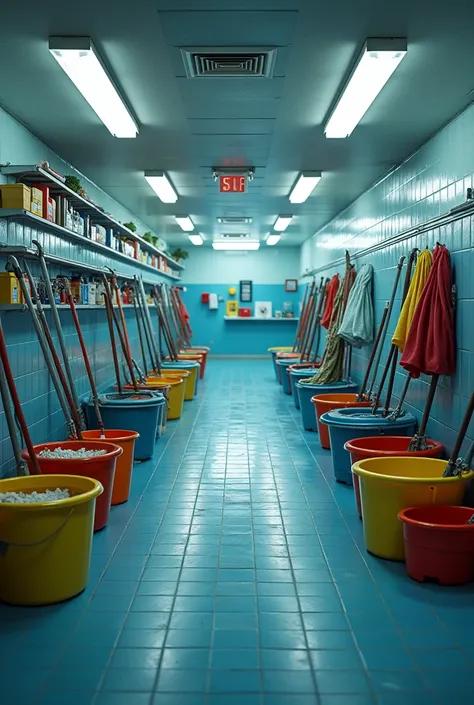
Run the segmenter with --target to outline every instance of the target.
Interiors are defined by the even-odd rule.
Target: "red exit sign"
[[[240,175],[230,175],[226,176],[220,176],[220,193],[245,193],[246,189],[246,176]]]

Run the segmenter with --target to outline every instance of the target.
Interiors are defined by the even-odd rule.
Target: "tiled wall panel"
[[[330,276],[338,269],[342,274],[343,268],[332,266],[331,262],[341,257],[346,249],[353,253],[381,243],[382,249],[354,260],[358,269],[366,261],[374,266],[374,298],[377,322],[381,319],[384,302],[390,297],[397,261],[402,254],[408,255],[412,247],[433,248],[438,240],[450,249],[458,296],[456,316],[457,334],[457,371],[454,377],[440,379],[428,432],[451,448],[470,394],[474,386],[474,226],[472,217],[466,217],[457,222],[407,239],[399,244],[383,243],[392,237],[427,220],[445,213],[465,200],[466,189],[474,184],[474,107],[471,106],[384,179],[363,195],[346,210],[304,244],[301,250],[301,273],[317,268],[322,270],[317,274]],[[420,417],[430,380],[423,377],[411,384],[405,408]],[[365,349],[353,355],[353,378],[361,382],[370,351]],[[404,372],[399,368],[395,384],[395,397],[399,396],[404,380]],[[389,331],[393,332],[400,307],[400,287]],[[474,436],[474,424],[470,425],[468,444]],[[388,352],[388,340],[385,347]]]

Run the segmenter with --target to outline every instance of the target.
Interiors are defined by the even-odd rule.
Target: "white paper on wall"
[[[255,304],[255,310],[254,312],[255,318],[265,319],[272,318],[272,302],[264,301],[260,302],[256,301]]]
[[[214,310],[218,309],[218,298],[217,294],[213,293],[209,294],[209,308],[210,310]]]

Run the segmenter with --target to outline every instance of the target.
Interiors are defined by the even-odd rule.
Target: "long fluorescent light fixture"
[[[49,37],[49,51],[53,56],[100,119],[111,133],[118,138],[135,138],[138,133],[138,128],[136,123],[95,48],[90,37],[54,37]]]
[[[188,237],[192,244],[196,246],[199,246],[203,244],[203,238],[198,234],[194,235],[189,235]]]
[[[326,123],[324,131],[327,138],[344,138],[350,135],[367,111],[407,53],[407,42],[405,38],[384,39],[368,38],[365,43],[362,51],[344,86],[343,90]]]
[[[211,244],[214,250],[223,251],[227,250],[230,251],[243,251],[250,250],[257,251],[260,247],[260,241],[234,242],[228,242],[215,241]]]
[[[163,203],[174,203],[178,200],[178,196],[167,176],[164,172],[156,171],[148,171],[144,173],[145,178],[150,186]]]
[[[299,176],[289,195],[289,199],[291,203],[297,203],[297,204],[305,202],[321,179],[322,175],[320,171],[313,171],[309,172],[302,172]]]
[[[280,215],[276,220],[273,227],[275,231],[282,232],[286,230],[286,229],[289,225],[290,224],[293,217],[292,215]]]
[[[277,244],[280,241],[281,237],[280,235],[271,234],[267,237],[266,242],[267,246],[273,246]]]
[[[190,217],[188,216],[174,216],[177,223],[181,228],[181,229],[186,232],[190,232],[195,229],[194,228],[194,224]]]

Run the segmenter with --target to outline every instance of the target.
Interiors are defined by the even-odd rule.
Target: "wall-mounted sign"
[[[248,280],[241,280],[240,283],[240,301],[245,303],[252,302],[252,281]]]
[[[219,177],[220,193],[245,193],[246,189],[246,175],[228,175],[222,176]]]

